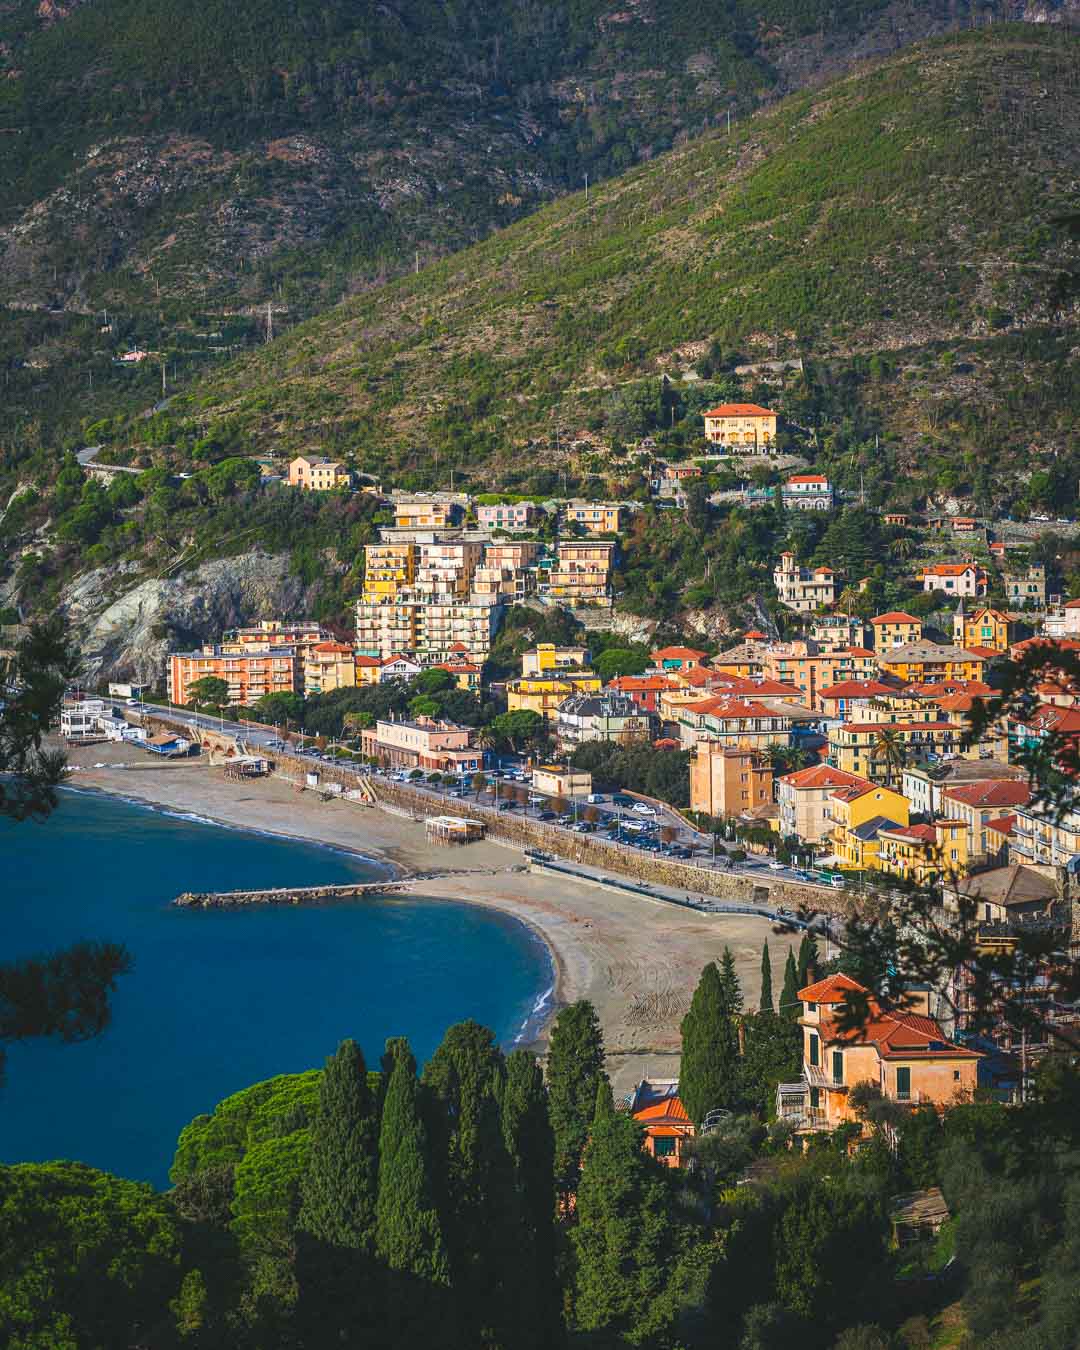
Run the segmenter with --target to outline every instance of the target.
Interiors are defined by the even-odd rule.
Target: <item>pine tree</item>
[[[761,988],[759,1000],[759,1012],[774,1012],[772,985],[771,962],[767,939],[763,944],[761,963]]]
[[[383,1060],[384,1090],[379,1140],[378,1195],[376,1214],[376,1250],[387,1272],[383,1301],[383,1330],[404,1350],[430,1345],[438,1341],[444,1320],[450,1279],[449,1261],[434,1197],[428,1137],[420,1112],[416,1065],[406,1039],[388,1039]]]
[[[601,1028],[594,1008],[587,1000],[581,1000],[561,1010],[551,1033],[547,1070],[550,1117],[555,1139],[555,1173],[558,1185],[565,1191],[574,1191],[580,1174],[580,1165],[593,1115],[598,1083],[602,1077],[605,1056]]]
[[[377,1321],[372,1258],[374,1250],[377,1184],[377,1116],[362,1053],[356,1043],[346,1039],[326,1062],[320,1087],[317,1111],[310,1128],[309,1157],[302,1182],[297,1238],[297,1278],[300,1290],[299,1313],[309,1341],[356,1340]]]
[[[514,1345],[542,1350],[557,1345],[563,1337],[556,1270],[555,1221],[554,1144],[542,1071],[534,1055],[524,1050],[515,1050],[507,1057],[502,1103],[502,1119],[505,1142],[512,1160],[520,1202],[521,1232],[515,1247],[518,1267],[517,1299],[520,1317],[520,1333]]]
[[[440,1195],[444,1234],[449,1252],[457,1335],[463,1345],[515,1345],[521,1333],[516,1292],[518,1277],[516,1246],[524,1223],[513,1163],[504,1138],[501,1107],[505,1080],[505,1062],[491,1032],[470,1020],[452,1026],[423,1072],[422,1082],[427,1098],[432,1146],[441,1160]]]
[[[784,980],[779,1011],[781,1015],[793,1021],[799,1017],[801,1010],[801,1006],[797,996],[799,989],[803,987],[799,982],[797,969],[793,950],[789,947],[785,967]]]
[[[816,968],[819,960],[819,956],[816,938],[810,930],[805,929],[803,935],[799,950],[797,962],[798,989],[802,989],[811,982],[811,970]]]
[[[699,1126],[710,1110],[731,1106],[737,1094],[737,1042],[730,996],[715,963],[709,963],[704,969],[689,1009],[681,1024],[682,1045],[679,1096],[694,1123]]]
[[[734,1015],[741,1012],[743,1008],[743,999],[740,982],[735,968],[734,957],[729,947],[724,947],[720,963],[720,976],[726,1005]]]

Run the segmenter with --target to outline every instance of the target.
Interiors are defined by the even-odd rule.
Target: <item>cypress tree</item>
[[[798,991],[803,986],[799,984],[794,953],[790,945],[785,965],[784,981],[779,1011],[781,1015],[793,1021],[797,1019],[800,1014],[801,1006],[797,997]]]
[[[815,936],[810,930],[806,928],[801,941],[797,961],[798,983],[799,990],[805,987],[810,983],[811,969],[816,969],[819,958],[818,948]]]
[[[580,1175],[580,1165],[594,1111],[598,1083],[602,1077],[605,1056],[601,1029],[594,1007],[586,1000],[580,1000],[562,1010],[555,1021],[551,1035],[547,1065],[549,1108],[555,1143],[555,1173],[558,1185],[565,1191],[574,1191]]]
[[[772,985],[771,962],[767,939],[763,944],[761,963],[761,990],[759,1000],[759,1012],[774,1012]]]
[[[730,1106],[736,1097],[737,1043],[730,997],[715,963],[709,963],[704,969],[689,1009],[681,1024],[682,1048],[679,1088],[679,1095],[691,1119],[699,1127],[709,1110]]]
[[[514,1345],[542,1350],[557,1345],[563,1337],[556,1270],[555,1225],[554,1144],[542,1071],[535,1056],[520,1048],[508,1055],[502,1102],[502,1120],[505,1141],[514,1169],[520,1205],[521,1231],[515,1246],[518,1266],[517,1296],[521,1331]]]
[[[378,1321],[372,1259],[374,1249],[377,1182],[377,1118],[362,1051],[352,1040],[345,1040],[326,1062],[320,1086],[318,1106],[311,1126],[308,1162],[302,1181],[297,1238],[297,1270],[300,1321],[311,1341],[356,1340]]]
[[[378,1257],[386,1269],[383,1328],[403,1350],[435,1344],[441,1335],[450,1280],[449,1260],[434,1197],[427,1132],[421,1117],[415,1061],[406,1039],[388,1039],[383,1060],[384,1090],[379,1140],[378,1191],[375,1238]]]
[[[523,1223],[513,1163],[504,1138],[501,1107],[506,1064],[491,1032],[470,1020],[451,1026],[421,1077],[427,1098],[432,1143],[441,1160],[441,1210],[449,1255],[458,1340],[464,1345],[515,1345],[521,1333],[516,1289],[519,1276],[516,1247]]]
[[[743,1008],[743,999],[740,982],[735,968],[734,957],[729,947],[725,946],[720,960],[720,976],[726,1005],[732,1014],[739,1014]]]

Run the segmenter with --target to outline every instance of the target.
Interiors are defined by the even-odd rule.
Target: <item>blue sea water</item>
[[[268,1076],[318,1066],[345,1036],[354,1037],[374,1066],[389,1035],[407,1035],[421,1065],[437,1046],[447,1026],[468,1016],[491,1028],[504,1046],[527,1034],[554,981],[549,953],[525,926],[491,911],[449,901],[389,897],[314,907],[264,907],[218,911],[176,910],[169,903],[179,892],[372,880],[386,873],[375,862],[329,848],[220,826],[95,794],[65,791],[61,808],[43,825],[0,823],[0,960],[42,953],[84,938],[123,942],[134,956],[135,970],[119,982],[110,1029],[92,1042],[67,1046],[37,1040],[9,1047],[6,1080],[0,1087],[0,1162],[72,1159],[164,1186],[179,1130],[196,1114],[211,1111],[223,1097]]]

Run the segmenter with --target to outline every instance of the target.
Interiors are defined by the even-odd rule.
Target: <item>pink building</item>
[[[378,721],[375,728],[362,731],[362,752],[391,767],[463,774],[475,772],[484,767],[484,751],[472,745],[473,729],[426,717],[408,721]]]
[[[540,514],[539,510],[531,501],[491,505],[481,505],[477,507],[477,520],[481,527],[491,529],[497,528],[512,531],[526,530],[534,528]]]

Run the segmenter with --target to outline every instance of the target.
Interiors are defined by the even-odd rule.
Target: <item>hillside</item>
[[[519,451],[530,445],[529,470],[608,467],[592,448],[674,424],[673,449],[693,442],[695,414],[715,389],[780,400],[795,447],[858,480],[857,459],[883,490],[1007,493],[1037,464],[1076,454],[1077,374],[1072,313],[1054,299],[1061,268],[1075,265],[1075,247],[1053,223],[1080,198],[1080,46],[1075,38],[1025,27],[1002,27],[931,43],[859,71],[815,92],[798,93],[731,130],[709,134],[592,191],[565,198],[468,250],[337,307],[203,383],[156,420],[155,436],[182,446],[199,437],[226,451],[321,447],[419,487],[457,480],[529,486]],[[729,375],[735,361],[805,357],[806,371],[780,391]],[[660,375],[719,375],[718,384],[657,386]]]
[[[339,298],[473,242],[570,189],[619,173],[784,93],[869,55],[965,23],[1013,15],[1058,21],[1072,12],[1076,0],[996,0],[970,12],[932,0],[764,0],[693,6],[682,0],[640,0],[614,8],[595,0],[539,5],[492,3],[376,5],[360,0],[179,4],[177,0],[102,0],[81,4],[13,0],[0,11],[0,302],[1,395],[9,427],[33,421],[27,435],[53,437],[105,411],[145,406],[163,364],[172,390],[235,349],[263,342],[269,302],[276,334]],[[130,345],[151,350],[154,372],[116,368],[113,360]]]

